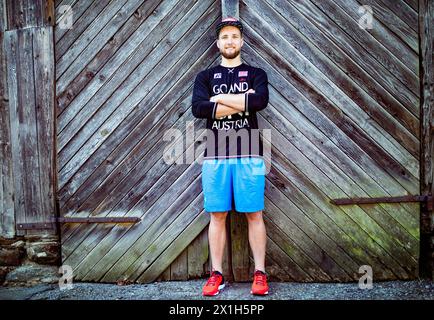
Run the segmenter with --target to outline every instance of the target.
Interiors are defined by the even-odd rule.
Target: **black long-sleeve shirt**
[[[204,158],[209,159],[231,158],[238,157],[263,157],[263,143],[260,137],[256,113],[267,106],[269,97],[268,88],[268,79],[265,71],[243,63],[236,67],[230,68],[219,65],[200,72],[197,76],[195,80],[192,99],[192,110],[194,117],[207,119],[207,140]],[[245,111],[221,118],[216,118],[217,102],[211,102],[210,97],[220,94],[240,94],[245,93]],[[255,90],[255,93],[246,93],[250,89]]]

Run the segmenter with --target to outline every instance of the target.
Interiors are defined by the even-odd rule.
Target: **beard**
[[[232,53],[229,53],[225,52],[225,49],[220,49],[220,53],[227,59],[233,59],[237,57],[240,53],[240,50],[235,49]]]

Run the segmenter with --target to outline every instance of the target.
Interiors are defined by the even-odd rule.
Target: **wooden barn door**
[[[258,114],[260,126],[271,129],[272,166],[266,180],[265,219],[268,234],[266,266],[273,279],[288,281],[351,281],[360,279],[359,268],[363,265],[371,266],[375,280],[415,278],[418,273],[419,233],[419,203],[386,203],[338,206],[331,203],[332,198],[387,197],[419,194],[419,82],[418,5],[416,0],[369,0],[362,2],[373,9],[373,29],[360,29],[360,2],[356,0],[311,1],[279,0],[239,0],[239,15],[245,26],[244,62],[266,69],[269,79],[270,105]],[[57,21],[55,32],[59,206],[62,217],[141,217],[138,223],[119,223],[63,224],[61,230],[63,264],[72,266],[76,280],[111,282],[122,280],[145,282],[161,279],[185,279],[204,275],[208,261],[206,229],[209,217],[203,213],[200,165],[168,164],[163,160],[163,133],[171,127],[185,134],[187,122],[193,121],[198,128],[204,123],[192,117],[190,106],[193,81],[199,71],[220,62],[212,31],[221,15],[221,0],[141,1],[137,0],[97,1],[63,0],[56,2]],[[225,265],[235,280],[248,280],[252,270],[252,256],[248,249],[244,218],[238,215],[228,221],[228,235],[232,244],[226,251]],[[72,27],[64,28],[69,14],[73,15]],[[183,150],[194,148],[190,141]]]
[[[418,2],[414,0],[370,0],[366,1],[346,0],[321,1],[269,0],[264,1],[242,0],[240,4],[240,16],[245,25],[244,58],[248,64],[260,66],[266,70],[269,78],[270,100],[268,107],[259,114],[260,126],[272,129],[272,166],[267,178],[266,189],[265,218],[268,235],[267,260],[268,271],[281,280],[312,281],[350,281],[360,279],[359,269],[363,264],[372,267],[374,280],[415,278],[418,274],[419,238],[419,203],[388,203],[336,206],[329,201],[336,198],[387,197],[419,194],[419,59],[418,36]],[[362,29],[359,24],[367,10],[360,7],[363,3],[371,7],[373,14],[373,29]]]
[[[203,212],[199,164],[184,165],[168,164],[163,160],[163,151],[167,144],[162,137],[167,129],[177,129],[184,134],[188,121],[195,121],[190,109],[193,82],[197,73],[217,62],[218,52],[214,42],[214,28],[221,15],[220,2],[215,0],[147,1],[141,0],[87,1],[64,0],[56,2],[57,20],[55,33],[57,113],[57,137],[59,172],[59,204],[61,216],[69,218],[86,217],[141,217],[140,223],[71,223],[63,224],[61,230],[63,264],[72,266],[76,280],[111,282],[123,280],[146,282],[160,278],[173,279],[202,276],[207,258],[206,226],[210,218]],[[71,15],[74,24],[69,28],[65,28]],[[193,148],[191,144],[183,149]]]

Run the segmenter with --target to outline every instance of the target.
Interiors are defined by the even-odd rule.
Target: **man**
[[[255,270],[251,293],[257,295],[268,295],[268,286],[265,267],[266,232],[262,214],[264,208],[265,170],[262,141],[259,136],[256,113],[268,105],[268,81],[266,73],[262,69],[253,67],[241,62],[241,48],[243,44],[243,26],[236,18],[225,18],[216,26],[217,45],[221,54],[221,64],[201,72],[196,76],[192,99],[192,111],[195,117],[207,119],[208,136],[202,169],[202,181],[205,211],[210,213],[211,218],[208,231],[212,269],[211,276],[203,288],[203,295],[208,296],[217,295],[224,286],[222,271],[222,263],[226,237],[225,223],[227,214],[232,208],[232,200],[235,204],[235,211],[247,214],[249,241],[254,258]],[[227,143],[227,139],[231,140],[236,143]]]

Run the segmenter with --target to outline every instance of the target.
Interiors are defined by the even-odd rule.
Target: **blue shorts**
[[[263,159],[259,158],[232,158],[230,159],[207,159],[203,161],[202,172],[202,182],[204,198],[204,209],[208,212],[224,212],[232,209],[232,201],[234,200],[235,206],[235,210],[239,212],[256,212],[264,209],[265,173],[265,164]]]

